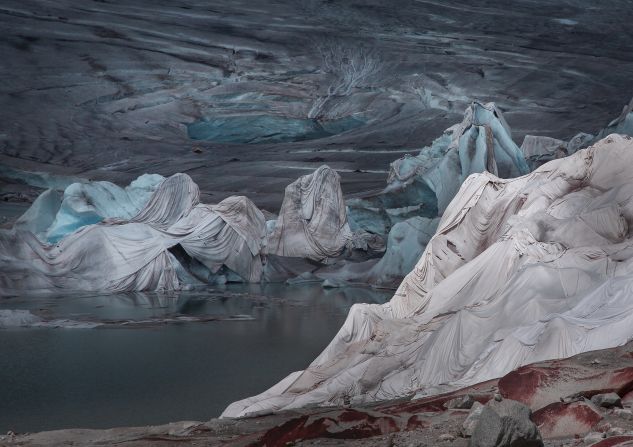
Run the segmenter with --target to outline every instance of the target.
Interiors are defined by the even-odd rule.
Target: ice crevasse
[[[629,136],[612,135],[569,157],[551,161],[526,176],[503,180],[488,172],[469,176],[448,206],[435,233],[413,271],[408,274],[390,301],[384,305],[354,304],[343,326],[328,347],[303,371],[295,372],[262,394],[233,403],[222,414],[229,417],[315,405],[357,404],[415,395],[431,395],[498,377],[521,365],[624,344],[633,336],[633,240],[628,229],[633,223],[633,141]]]

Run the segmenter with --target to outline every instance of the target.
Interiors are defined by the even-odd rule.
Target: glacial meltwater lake
[[[303,369],[324,349],[343,323],[350,307],[357,302],[382,303],[391,298],[392,292],[360,288],[325,289],[318,285],[230,285],[226,287],[176,293],[82,294],[34,294],[0,299],[0,310],[24,310],[35,316],[28,327],[0,327],[0,431],[30,432],[71,427],[99,428],[119,426],[152,425],[181,420],[206,420],[218,416],[229,403],[261,392],[295,370]]]

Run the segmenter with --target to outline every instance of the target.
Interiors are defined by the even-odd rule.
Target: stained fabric
[[[506,180],[485,172],[468,177],[440,221],[439,227],[413,271],[406,277],[390,302],[383,305],[361,304],[353,305],[345,323],[331,343],[305,371],[295,372],[265,393],[233,403],[223,412],[224,417],[242,416],[257,411],[284,410],[310,405],[330,405],[357,404],[414,395],[432,395],[501,376],[522,365],[625,344],[633,335],[633,240],[629,231],[633,218],[633,138],[613,134],[593,146],[566,158],[555,160],[522,177]]]

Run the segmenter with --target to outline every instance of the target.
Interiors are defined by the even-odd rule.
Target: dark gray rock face
[[[461,432],[462,436],[467,438],[472,436],[474,431],[477,426],[480,417],[484,407],[485,406],[478,402],[474,402],[468,415],[462,425]]]
[[[448,409],[471,409],[475,401],[473,397],[469,394],[467,394],[450,400],[445,403],[444,407]]]
[[[605,408],[620,407],[622,406],[620,397],[617,393],[611,392],[612,393],[599,394],[592,396],[591,401],[597,406]]]
[[[506,399],[501,401],[490,401],[482,410],[469,443],[470,447],[543,447],[543,442],[536,426],[530,418],[532,413],[528,407],[516,401]]]

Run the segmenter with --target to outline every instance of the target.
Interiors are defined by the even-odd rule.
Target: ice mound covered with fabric
[[[469,176],[445,212],[434,235],[413,271],[406,277],[390,302],[383,305],[354,304],[343,327],[328,347],[306,370],[294,373],[264,393],[229,405],[223,415],[228,418],[260,411],[288,409],[310,405],[342,405],[397,398],[403,396],[435,394],[504,375],[520,365],[625,344],[633,335],[633,242],[629,230],[633,220],[633,138],[615,134],[571,156],[549,162],[528,175],[513,179],[502,179],[488,172]]]
[[[349,229],[338,173],[323,165],[313,173],[302,177],[288,187],[278,219],[267,223],[262,212],[246,197],[232,196],[215,205],[200,204],[198,187],[187,174],[176,174],[166,179],[160,176],[144,175],[124,189],[108,182],[76,183],[68,186],[62,194],[52,189],[44,192],[10,230],[0,230],[0,294],[11,294],[21,290],[57,289],[103,291],[173,290],[200,284],[221,283],[228,281],[259,282],[275,275],[282,280],[303,273],[305,267],[340,255],[345,251],[353,236]]]
[[[178,274],[182,266],[170,250],[177,246],[211,274],[216,273],[224,266],[247,280],[258,280],[262,271],[260,256],[261,241],[265,234],[265,220],[260,211],[245,197],[231,197],[216,205],[199,204],[199,189],[186,174],[176,174],[162,181],[142,209],[129,219],[114,217],[97,224],[84,225],[55,243],[42,242],[33,233],[18,226],[0,232],[0,291],[7,293],[21,290],[60,289],[106,291],[171,290],[180,288],[181,284]]]
[[[340,186],[340,175],[327,166],[321,166],[314,173],[303,176],[286,187],[284,198],[278,218],[272,224],[267,244],[267,253],[280,256],[305,258],[320,261],[339,256],[353,236],[348,225],[345,204]]]

